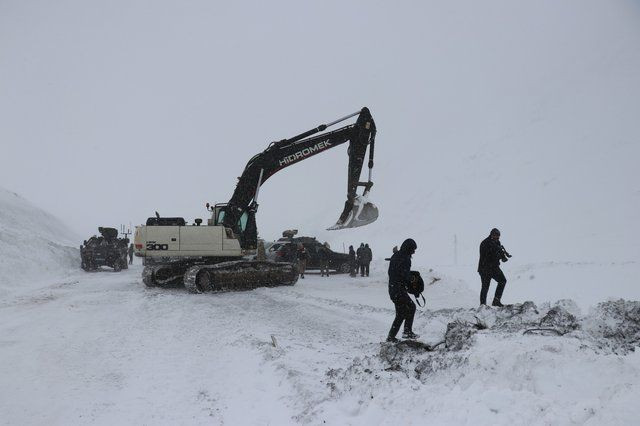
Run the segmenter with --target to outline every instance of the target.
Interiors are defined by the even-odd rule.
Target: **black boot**
[[[386,342],[395,343],[399,342],[398,341],[398,339],[396,337],[389,335],[386,340]]]
[[[499,299],[495,298],[494,297],[492,304],[492,306],[497,307],[502,307],[504,306]]]
[[[402,335],[403,339],[405,339],[414,340],[419,338],[419,335],[416,334],[411,331],[404,331]]]

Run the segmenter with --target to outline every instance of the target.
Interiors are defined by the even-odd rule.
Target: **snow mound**
[[[65,225],[58,219],[35,206],[15,193],[0,188],[0,296],[9,291],[27,285],[42,282],[48,279],[67,275],[72,268],[76,268],[79,264],[79,250],[74,247],[79,238]]]
[[[619,299],[619,300],[600,303],[594,308],[585,323],[584,328],[588,332],[605,348],[615,353],[625,354],[634,351],[636,347],[640,345],[640,301],[630,301]]]
[[[403,408],[411,407],[413,417],[422,415],[433,424],[465,423],[470,418],[482,420],[478,424],[560,424],[592,422],[633,423],[640,410],[628,408],[627,403],[640,396],[638,354],[635,350],[640,344],[640,302],[622,300],[602,302],[583,317],[577,312],[575,304],[567,299],[540,307],[530,302],[495,309],[491,308],[444,310],[428,313],[434,325],[447,320],[439,342],[432,344],[417,342],[381,343],[378,351],[354,358],[345,368],[331,368],[324,374],[329,396],[319,409],[329,419],[340,414],[334,411],[329,401],[340,401],[343,412],[357,406],[357,413],[363,420],[384,412],[387,419],[406,415]]]

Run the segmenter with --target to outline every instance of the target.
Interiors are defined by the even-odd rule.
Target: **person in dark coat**
[[[365,259],[365,248],[364,243],[361,243],[360,247],[357,249],[356,254],[358,269],[360,272],[360,276],[364,278],[365,272],[365,267],[364,269]]]
[[[491,230],[490,235],[481,242],[479,250],[480,254],[479,260],[478,271],[480,275],[482,284],[480,296],[480,305],[486,305],[486,300],[491,280],[494,279],[498,284],[493,298],[492,306],[502,307],[501,298],[507,281],[505,276],[500,267],[500,260],[507,261],[507,257],[504,255],[502,246],[499,240],[500,236],[500,231],[495,228]]]
[[[352,245],[350,245],[349,248],[349,254],[350,272],[350,276],[354,277],[358,274],[357,273],[356,252],[354,250]]]
[[[297,253],[298,264],[300,276],[300,278],[304,279],[304,273],[305,273],[308,256],[306,249],[302,243],[299,243]]]
[[[369,275],[369,272],[370,264],[372,260],[372,251],[367,243],[364,248],[364,272],[366,277],[370,276]]]
[[[286,245],[285,252],[285,258],[287,262],[293,263],[297,263],[298,259],[298,248],[297,244],[296,244],[292,242],[292,243]]]
[[[325,276],[329,277],[329,268],[328,270],[329,262],[329,249],[326,244],[324,245],[318,249],[318,257],[320,265],[321,276]]]
[[[134,249],[134,245],[132,244],[130,244],[130,246],[128,248],[129,264],[131,265],[133,262]]]
[[[406,339],[415,339],[419,337],[417,334],[413,333],[412,328],[416,306],[407,293],[407,287],[411,281],[411,258],[417,248],[416,242],[412,239],[407,239],[402,244],[400,250],[393,254],[391,258],[388,271],[389,279],[389,296],[395,307],[396,314],[387,338],[387,342],[397,342],[396,336],[403,322],[404,322],[404,331],[402,337]]]

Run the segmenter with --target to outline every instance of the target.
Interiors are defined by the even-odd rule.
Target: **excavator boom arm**
[[[265,151],[253,157],[247,164],[239,179],[235,190],[225,209],[223,224],[239,233],[238,221],[244,212],[256,213],[257,205],[257,196],[261,185],[270,177],[279,171],[287,167],[349,141],[349,157],[347,191],[347,199],[344,210],[337,224],[344,224],[353,208],[356,197],[357,186],[365,186],[365,194],[373,184],[371,180],[371,170],[373,166],[373,152],[376,130],[375,124],[369,110],[365,107],[358,113],[352,114],[329,124],[324,124],[294,137],[276,142],[272,142]],[[311,136],[327,129],[328,127],[358,114],[356,123],[319,135]],[[360,183],[359,179],[364,161],[366,150],[370,147],[369,164],[369,180],[365,183]],[[248,246],[253,246],[257,236],[247,235],[245,239]],[[255,225],[250,228],[255,229]]]

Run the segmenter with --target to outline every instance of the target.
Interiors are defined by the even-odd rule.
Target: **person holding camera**
[[[491,280],[495,280],[498,284],[494,296],[492,306],[501,307],[505,306],[501,302],[501,298],[507,281],[505,276],[500,267],[500,261],[506,262],[511,256],[500,243],[500,230],[493,228],[488,237],[481,242],[479,251],[480,255],[478,269],[481,279],[482,286],[480,296],[480,305],[486,305],[486,300]]]
[[[394,304],[396,314],[387,338],[387,342],[398,342],[396,336],[403,322],[404,322],[404,331],[402,337],[406,339],[417,339],[419,336],[412,331],[413,321],[416,309],[415,305],[408,295],[407,288],[410,284],[412,279],[411,270],[411,258],[417,248],[416,242],[412,239],[408,239],[403,242],[399,251],[395,252],[390,259],[390,263],[388,271],[389,279],[389,295],[391,300]]]

